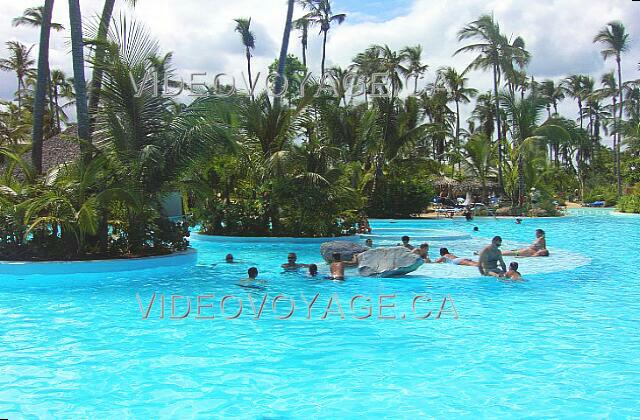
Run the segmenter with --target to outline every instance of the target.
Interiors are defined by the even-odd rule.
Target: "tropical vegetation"
[[[491,194],[501,197],[502,214],[553,215],[557,204],[567,200],[616,202],[622,211],[640,212],[640,80],[625,80],[620,64],[629,48],[629,35],[621,22],[610,22],[593,37],[605,60],[613,57],[616,67],[596,80],[589,75],[573,74],[561,79],[537,80],[527,72],[531,56],[523,38],[506,36],[493,16],[484,15],[460,29],[458,54],[472,54],[467,68],[432,68],[433,79],[423,82],[429,68],[419,44],[398,49],[376,44],[355,55],[347,67],[329,65],[326,41],[349,16],[334,12],[330,0],[289,0],[280,51],[270,68],[275,87],[267,91],[254,86],[252,60],[258,40],[249,16],[234,19],[239,51],[245,55],[249,92],[206,85],[195,100],[185,103],[163,93],[165,76],[174,87],[172,54],[163,50],[141,23],[130,17],[113,18],[114,0],[107,0],[95,29],[83,22],[78,0],[68,0],[73,78],[48,65],[50,31],[68,27],[51,21],[54,0],[46,0],[43,6],[29,8],[12,22],[41,31],[37,47],[10,40],[0,68],[15,75],[15,97],[0,102],[0,259],[25,260],[106,258],[167,253],[188,248],[187,220],[204,234],[278,236],[340,236],[354,233],[363,217],[410,217],[425,212],[437,194],[438,181],[444,178],[472,182],[476,200],[486,202]],[[54,165],[42,154],[52,138],[75,145],[79,152]],[[165,209],[165,197],[180,193],[188,219],[170,220]],[[490,92],[473,88],[473,74],[486,71],[493,81]],[[308,43],[316,28],[323,44],[319,58],[309,54]],[[299,30],[302,61],[296,57],[290,38]],[[558,113],[562,100],[577,105],[571,116]],[[70,108],[75,108],[75,122],[70,121]],[[472,107],[467,119],[461,107]],[[319,64],[319,75],[309,70]],[[530,200],[533,189],[540,199]],[[87,78],[85,64],[93,73]]]

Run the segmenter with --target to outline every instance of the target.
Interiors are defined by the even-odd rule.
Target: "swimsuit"
[[[460,265],[462,261],[467,260],[464,258],[446,258],[447,261],[452,264],[456,265]]]

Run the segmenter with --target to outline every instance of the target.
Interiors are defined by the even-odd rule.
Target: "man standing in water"
[[[492,243],[481,251],[479,257],[479,270],[481,274],[486,276],[503,277],[506,272],[506,265],[503,259],[502,254],[499,248],[502,244],[502,239],[499,235],[493,238]],[[500,268],[498,268],[498,263],[500,263]]]

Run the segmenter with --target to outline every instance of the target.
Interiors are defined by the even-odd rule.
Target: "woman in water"
[[[501,252],[503,256],[530,257],[549,257],[549,252],[546,247],[546,243],[545,232],[541,229],[536,229],[536,238],[532,244],[529,247],[517,250],[505,251]]]
[[[456,265],[469,266],[478,267],[479,266],[478,262],[472,260],[467,258],[461,258],[449,252],[448,248],[441,248],[440,253],[441,257],[434,262],[437,263],[450,263]]]

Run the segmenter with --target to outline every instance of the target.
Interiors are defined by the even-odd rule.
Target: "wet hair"
[[[372,246],[373,244],[373,240],[369,238],[370,239],[366,239],[365,244],[368,246]]]
[[[479,229],[476,225],[473,229],[474,233],[475,232],[479,231]]]
[[[492,240],[492,242],[494,242],[498,241],[502,242],[502,240],[501,236],[495,236]]]
[[[404,242],[408,242],[410,241],[410,237],[406,235],[404,236],[402,236],[401,241]]]
[[[288,258],[293,257],[297,258],[297,257],[296,253],[292,252],[288,254],[287,257]]]
[[[256,267],[252,267],[248,269],[248,276],[251,278],[256,278],[258,275],[258,270]]]
[[[519,264],[516,262],[511,262],[509,266],[509,269],[513,271],[517,271],[519,267]]]
[[[540,250],[539,253],[540,256],[547,257],[550,255],[548,250],[546,249],[542,250]]]
[[[422,243],[420,246],[421,250],[423,248],[429,248],[429,244],[427,243]]]
[[[227,254],[225,258],[226,261],[233,261],[234,258],[232,254]]]
[[[309,267],[309,273],[312,275],[316,275],[318,271],[318,268],[316,264],[310,264]]]
[[[342,261],[341,260],[341,254],[337,252],[334,252],[332,255],[332,259],[336,262]]]
[[[446,248],[440,248],[440,255],[443,256],[450,253],[448,249]]]
[[[536,229],[536,235],[540,235],[541,236],[545,235],[545,231],[541,229]]]

